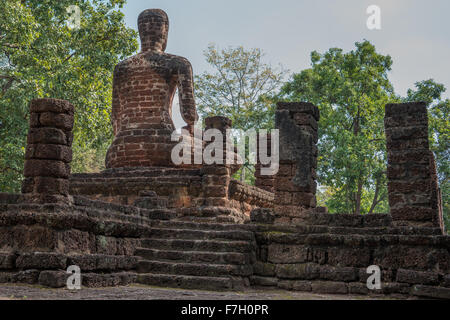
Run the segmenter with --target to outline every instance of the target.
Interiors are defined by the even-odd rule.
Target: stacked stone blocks
[[[279,170],[276,176],[275,187],[275,202],[274,206],[277,223],[300,222],[299,218],[312,212],[316,205],[316,177],[318,129],[319,111],[317,107],[309,103],[287,103],[283,102],[278,104],[278,106],[275,117],[276,128],[279,129],[279,142],[280,146],[279,155]]]
[[[390,212],[394,221],[398,224],[431,226],[443,228],[442,209],[440,205],[435,162],[433,154],[429,149],[428,132],[428,121],[426,104],[421,102],[415,103],[387,104],[385,109],[385,125],[388,162],[387,171]]]
[[[27,144],[25,157],[24,174],[25,178],[23,182],[22,191],[26,196],[26,201],[36,203],[69,203],[69,187],[70,165],[72,158],[72,150],[71,148],[73,137],[72,131],[74,119],[74,108],[68,101],[53,99],[37,99],[30,102],[30,127],[27,139]]]
[[[226,163],[227,152],[226,148],[227,134],[227,130],[231,128],[232,123],[231,120],[225,117],[217,116],[215,117],[210,117],[205,119],[205,131],[211,129],[215,129],[221,132],[223,136],[223,164],[218,164],[214,163],[209,165],[204,164],[202,171],[202,181],[203,195],[205,198],[205,206],[216,206],[223,207],[227,206],[229,184],[231,179],[231,166]],[[214,141],[209,142],[213,143]]]

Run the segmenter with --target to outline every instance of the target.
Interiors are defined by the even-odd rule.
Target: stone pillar
[[[278,104],[275,116],[275,123],[276,129],[279,129],[279,157],[280,167],[275,179],[275,202],[274,209],[276,218],[274,222],[283,223],[300,223],[303,217],[313,211],[316,206],[316,182],[317,152],[319,109],[315,106],[309,103],[298,102],[290,103],[282,102]]]
[[[271,154],[271,134],[267,132],[267,140],[264,142],[264,140],[260,140],[260,138],[259,134],[257,135],[258,143],[257,162],[255,166],[255,186],[270,192],[274,192],[275,176],[273,175],[263,175],[261,174],[261,170],[264,166],[261,164],[259,155],[260,145],[261,143],[267,143],[267,155],[270,156]]]
[[[66,204],[70,203],[69,198],[69,188],[70,164],[72,157],[72,150],[71,148],[73,137],[72,131],[74,119],[74,107],[67,100],[47,99],[33,99],[30,104],[30,125],[25,156],[24,175],[25,178],[22,185],[22,191],[26,202],[37,203],[55,203]]]
[[[202,179],[203,193],[206,206],[214,206],[223,207],[228,205],[228,190],[231,177],[231,166],[226,164],[226,130],[231,129],[232,121],[228,118],[220,116],[216,116],[214,117],[209,117],[205,119],[205,131],[211,129],[217,129],[223,134],[223,164],[208,164],[204,163],[202,169],[203,175]],[[206,145],[213,142],[205,142]]]
[[[389,104],[385,105],[385,124],[388,164],[387,169],[389,204],[393,221],[400,225],[418,225],[440,227],[442,222],[442,213],[439,209],[439,194],[434,156],[429,149],[428,130],[428,121],[426,104],[422,102],[415,103]]]
[[[226,117],[222,116],[213,116],[205,119],[205,131],[209,129],[216,129],[220,131],[221,131],[224,136],[224,140],[226,137],[225,138],[226,131],[227,129],[231,129],[232,124],[232,120]]]

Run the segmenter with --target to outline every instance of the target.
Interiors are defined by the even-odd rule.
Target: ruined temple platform
[[[317,207],[316,195],[317,139],[318,108],[308,103],[281,103],[276,113],[276,122],[284,148],[280,150],[280,167],[276,176],[255,175],[257,186],[248,186],[231,178],[236,168],[218,163],[199,167],[164,167],[112,168],[99,173],[70,174],[72,132],[73,106],[62,100],[44,99],[31,102],[31,118],[22,189],[22,194],[0,194],[0,283],[39,285],[55,288],[65,287],[70,274],[66,271],[71,266],[79,266],[82,287],[127,286],[137,284],[169,288],[222,291],[285,290],[324,295],[330,294],[375,296],[380,295],[450,299],[450,239],[443,224],[442,206],[434,159],[427,143],[416,137],[417,128],[403,127],[410,124],[409,118],[396,119],[409,114],[420,123],[420,136],[427,136],[425,104],[387,105],[388,193],[391,212],[386,214],[328,214],[326,208]],[[369,270],[376,266],[381,287],[368,289]],[[214,118],[209,124],[231,124],[226,119]]]
[[[268,191],[252,186],[247,185],[230,178],[227,174],[227,169],[223,167],[207,167],[199,169],[181,168],[153,167],[141,168],[126,168],[108,169],[100,173],[93,173],[73,174],[70,178],[70,193],[74,195],[82,195],[92,199],[124,205],[134,205],[149,209],[162,207],[174,210],[179,219],[193,219],[205,222],[219,222],[242,223],[249,220],[251,210],[259,207],[266,208],[273,206],[274,194]]]
[[[148,209],[93,200],[80,196],[73,196],[73,205],[23,204],[22,195],[0,194],[0,282],[35,284],[56,288],[64,287],[68,276],[65,270],[72,264],[81,267],[83,287],[102,287],[138,284],[165,287],[227,292],[242,291],[251,294],[255,290],[289,290],[294,297],[299,292],[312,295],[362,295],[371,298],[383,295],[407,297],[450,298],[450,237],[442,235],[438,227],[395,226],[389,214],[358,215],[317,213],[309,215],[302,224],[275,224],[268,222],[269,209],[256,209],[252,214],[252,220],[242,224],[183,221],[178,219],[174,210],[160,208]],[[382,273],[382,290],[369,291],[366,286],[367,266],[375,264],[381,267]]]

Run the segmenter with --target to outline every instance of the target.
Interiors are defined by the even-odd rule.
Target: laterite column
[[[316,177],[318,129],[319,111],[317,107],[309,103],[287,103],[283,102],[278,104],[275,116],[275,125],[279,132],[279,159],[280,165],[275,181],[275,204],[274,206],[276,223],[298,223],[302,221],[302,217],[312,212],[316,206]]]
[[[69,189],[70,163],[72,159],[72,151],[71,147],[73,138],[72,132],[74,119],[74,106],[67,101],[55,99],[36,99],[31,101],[30,106],[30,126],[27,140],[27,144],[25,157],[24,174],[25,178],[22,185],[22,192],[25,197],[25,201],[30,203],[53,203],[66,204],[70,203],[69,198]]]
[[[226,164],[226,130],[231,128],[232,123],[230,119],[222,116],[216,116],[214,117],[205,118],[205,131],[211,129],[215,129],[221,132],[223,136],[223,164],[206,164],[204,159],[203,169],[202,167],[203,177],[202,183],[203,187],[203,192],[206,206],[213,206],[222,207],[228,205],[228,190],[231,177],[231,166]],[[205,142],[206,145],[215,141]]]
[[[426,104],[422,102],[415,103],[391,104],[385,105],[385,126],[388,162],[387,171],[390,212],[394,221],[400,225],[430,226],[443,228],[442,209],[439,197],[439,193],[434,156],[429,148],[428,131],[428,120]]]

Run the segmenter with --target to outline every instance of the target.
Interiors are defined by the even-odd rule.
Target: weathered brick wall
[[[69,189],[70,163],[72,159],[72,150],[71,148],[73,137],[72,131],[74,119],[74,108],[68,101],[53,99],[36,99],[31,101],[30,106],[30,126],[27,141],[24,169],[24,180],[22,186],[22,191],[26,196],[24,201],[36,203],[69,203]]]
[[[317,117],[312,105],[301,106],[287,105],[278,108],[276,125],[280,132],[280,158],[280,170],[275,183],[275,210],[265,209],[256,209],[251,212],[257,243],[257,261],[254,266],[254,274],[251,278],[252,285],[275,287],[291,290],[310,291],[321,293],[362,294],[399,294],[450,299],[450,237],[442,235],[442,209],[440,201],[434,158],[428,147],[428,132],[426,108],[423,103],[386,105],[386,129],[388,156],[389,201],[392,215],[376,214],[363,216],[347,214],[332,214],[320,213],[323,208],[315,208],[315,203],[310,201],[315,193],[315,181],[317,129]],[[366,269],[372,265],[380,266],[382,273],[382,289],[373,291],[368,289],[366,283],[368,276]],[[293,207],[293,199],[297,199],[300,210]]]
[[[65,270],[71,265],[77,265],[81,269],[83,286],[104,286],[125,285],[136,281],[135,271],[138,259],[134,254],[136,247],[139,247],[140,239],[149,235],[152,219],[168,219],[174,216],[172,211],[164,209],[148,210],[130,206],[121,206],[76,196],[71,207],[58,204],[25,204],[23,196],[18,195],[0,194],[0,283],[11,282],[37,284],[53,287],[65,287],[68,275]]]
[[[150,210],[134,206],[122,206],[69,195],[70,164],[72,157],[71,149],[74,108],[68,101],[53,99],[36,99],[30,103],[30,127],[27,143],[22,195],[0,194],[0,282],[39,283],[46,286],[59,287],[64,286],[68,275],[65,270],[71,265],[78,265],[83,273],[83,286],[101,286],[127,284],[135,280],[134,270],[138,261],[133,252],[138,245],[139,239],[149,234],[151,219],[168,219],[174,216],[173,212],[164,208],[155,208]],[[145,200],[146,195],[142,195],[141,200]]]
[[[251,211],[257,208],[269,208],[273,207],[274,196],[273,193],[257,187],[253,186],[247,185],[239,181],[232,179],[230,182],[228,194],[231,207],[245,214],[248,220]]]
[[[222,214],[238,215],[240,220],[248,219],[250,211],[258,207],[273,207],[273,194],[257,187],[246,185],[230,178],[228,185],[228,191],[224,190],[224,182],[228,181],[228,170],[224,171],[213,166],[211,169],[205,167],[203,170],[197,169],[153,168],[130,169],[109,169],[101,173],[83,174],[72,174],[70,181],[70,193],[74,195],[81,195],[91,198],[123,205],[133,205],[140,200],[142,191],[154,191],[159,199],[163,199],[169,208],[176,210],[182,216],[202,216],[202,210],[207,215],[211,214],[211,218],[220,212],[211,209],[215,206],[230,209],[222,210]],[[208,186],[212,186],[208,193],[211,198],[209,203],[203,192]],[[212,196],[215,191],[218,196]],[[221,196],[226,193],[226,199]],[[231,218],[230,223],[236,220]]]
[[[425,103],[387,104],[385,109],[385,125],[388,161],[387,174],[390,211],[394,221],[400,224],[437,226],[443,228],[442,219],[442,212],[439,208],[439,195],[434,157],[429,149],[427,108]]]
[[[280,223],[299,222],[299,218],[310,213],[316,206],[316,186],[317,149],[316,144],[318,140],[317,123],[319,119],[319,109],[310,103],[278,103],[277,110],[275,116],[275,125],[279,132],[280,145],[279,158],[280,166],[275,181],[275,203],[274,207],[276,216],[276,221]]]
[[[376,214],[367,216],[341,215],[323,215],[322,221],[315,219],[308,224],[300,226],[274,226],[260,225],[255,231],[258,246],[257,261],[254,266],[254,274],[251,280],[252,285],[275,287],[288,290],[309,291],[320,293],[359,294],[401,294],[450,299],[450,237],[441,235],[438,228],[391,227],[389,215]],[[368,276],[366,268],[375,264],[381,268],[381,290],[369,290],[366,284]]]
[[[114,169],[108,169],[100,173],[80,174],[73,174],[70,179],[70,193],[74,195],[82,195],[90,198],[123,205],[132,205],[139,197],[140,191],[154,191],[160,197],[166,199],[168,208],[192,207],[197,205],[196,199],[200,197],[202,192],[202,178],[200,169],[152,168],[118,168]]]

